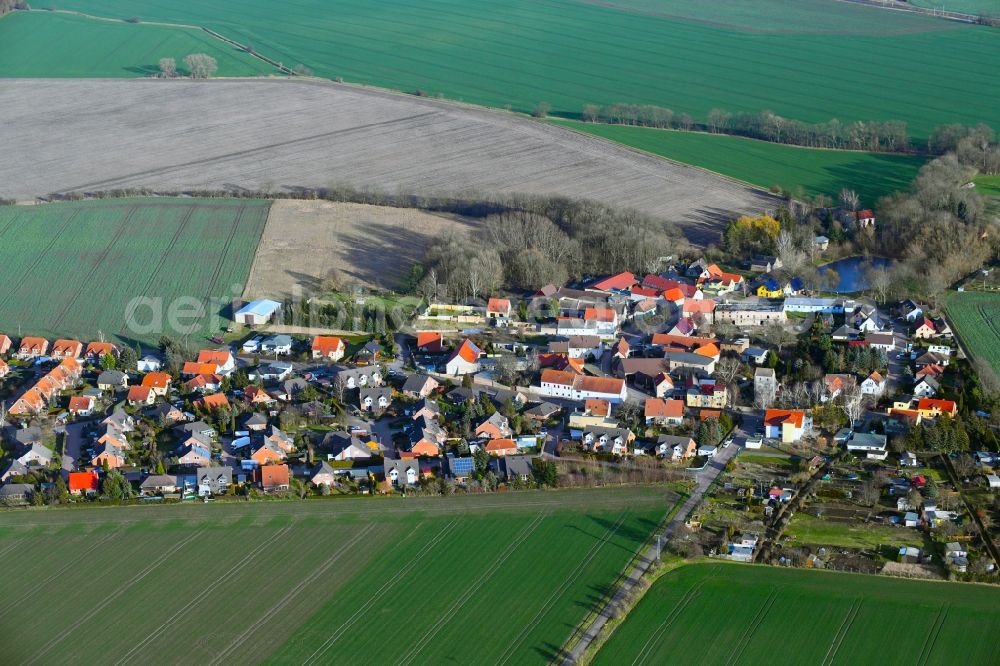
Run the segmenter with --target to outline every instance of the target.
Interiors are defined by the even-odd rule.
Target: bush
[[[551,105],[547,102],[543,101],[536,105],[532,111],[531,115],[536,118],[546,118],[551,109]]]
[[[140,23],[140,18],[137,16],[130,16],[127,20],[127,22],[132,24],[136,24]]]

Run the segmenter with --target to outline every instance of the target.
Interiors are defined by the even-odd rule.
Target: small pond
[[[870,267],[886,267],[891,265],[892,260],[881,257],[867,257],[859,255],[845,258],[819,266],[818,269],[821,273],[828,269],[833,269],[839,277],[839,282],[833,292],[843,294],[848,294],[862,291],[868,288],[865,278],[865,272]]]

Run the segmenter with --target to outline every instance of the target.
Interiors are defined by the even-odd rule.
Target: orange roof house
[[[621,272],[621,273],[602,279],[592,284],[589,288],[594,290],[603,291],[622,291],[627,290],[638,282],[636,276],[630,272]]]
[[[69,472],[68,487],[70,493],[74,495],[96,493],[99,488],[99,477],[96,471],[85,471],[83,472]]]
[[[53,343],[50,355],[54,358],[79,358],[83,350],[82,342],[78,340],[64,339],[59,339]]]
[[[685,316],[696,314],[713,314],[717,303],[712,299],[701,299],[685,298],[682,307],[682,311]]]
[[[136,385],[130,387],[127,396],[127,401],[130,406],[149,405],[153,403],[155,399],[155,395],[152,388],[147,386],[140,386]]]
[[[0,378],[6,377],[10,372],[10,366],[2,359],[0,359]]]
[[[230,406],[225,394],[221,393],[217,393],[204,396],[195,402],[196,407],[204,411],[213,411],[221,409],[228,409]]]
[[[185,362],[182,369],[182,374],[186,376],[193,376],[205,374],[216,374],[218,371],[218,365],[211,363]]]
[[[609,401],[600,399],[586,399],[584,402],[584,409],[589,415],[596,416],[610,417],[611,411],[611,404]]]
[[[452,375],[467,374],[478,371],[479,367],[479,358],[482,352],[470,339],[465,339],[459,347],[450,355],[445,364],[446,370],[446,374]]]
[[[444,350],[443,337],[441,332],[418,332],[416,338],[416,346],[418,350],[427,353],[439,353]]]
[[[584,321],[597,321],[607,323],[612,323],[617,321],[617,313],[614,309],[606,308],[589,307],[584,310]]]
[[[262,388],[255,385],[249,385],[244,391],[244,396],[251,404],[270,404],[276,402],[276,400]]]
[[[512,305],[509,299],[501,298],[489,298],[486,310],[486,315],[488,318],[509,317],[512,311]]]
[[[144,375],[141,386],[151,389],[156,396],[165,396],[169,391],[172,382],[172,378],[168,373],[158,372],[151,372]]]
[[[721,356],[721,351],[717,345],[713,343],[700,346],[693,353],[700,355],[717,359]]]
[[[226,350],[200,350],[197,359],[197,363],[202,364],[210,364],[215,366],[215,369],[211,372],[224,374],[235,366],[235,361],[230,351]]]
[[[644,404],[644,411],[645,419],[647,424],[679,424],[682,422],[684,413],[684,401],[676,399],[671,399],[667,400],[655,398],[648,398]]]
[[[770,409],[765,412],[764,419],[765,433],[768,438],[779,438],[786,443],[797,441],[807,430],[811,429],[811,419],[801,410],[790,410]]]
[[[115,357],[119,356],[119,350],[114,344],[107,342],[94,341],[88,344],[84,353],[85,358],[92,361],[100,359],[109,354]]]
[[[685,300],[685,296],[682,290],[678,287],[673,287],[663,292],[663,298],[667,301],[673,303],[680,303]]]
[[[5,335],[0,334],[0,355],[6,355],[10,351],[12,344],[11,338]]]
[[[68,409],[69,413],[80,415],[85,415],[89,414],[93,411],[95,402],[94,398],[91,396],[72,396],[69,402]]]
[[[313,338],[311,347],[313,359],[323,358],[335,361],[342,359],[345,353],[345,343],[341,338],[334,336],[326,336],[318,335]]]
[[[22,338],[19,348],[18,355],[21,358],[31,358],[45,355],[49,347],[49,343],[47,339],[39,337],[29,337]]]
[[[269,463],[280,462],[286,458],[284,451],[271,441],[265,440],[251,455],[251,459],[259,465],[268,465]]]
[[[261,487],[265,492],[283,492],[288,490],[290,486],[290,475],[289,466],[282,464],[261,466],[258,470],[258,474]]]
[[[492,439],[485,445],[485,449],[488,454],[498,456],[515,455],[519,452],[516,442],[511,439]]]
[[[80,376],[82,369],[79,362],[73,358],[65,358],[60,364],[51,370],[20,396],[14,403],[9,411],[10,415],[33,414],[41,412],[45,407],[47,402],[51,401],[58,392],[71,386]]]
[[[941,399],[927,398],[923,398],[918,401],[917,410],[923,418],[933,418],[942,414],[953,417],[957,414],[957,405],[954,401]]]
[[[657,333],[652,336],[651,343],[655,346],[672,346],[681,347],[687,350],[692,350],[698,347],[710,344],[715,344],[716,340],[711,338],[661,333]]]
[[[596,397],[602,398],[618,402],[624,399],[626,392],[624,380],[615,378],[586,376],[573,373],[548,369],[542,371],[540,382],[541,386],[541,394],[550,397],[559,397],[580,400]]]

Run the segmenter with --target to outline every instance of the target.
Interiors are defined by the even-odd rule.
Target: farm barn
[[[276,314],[280,312],[282,306],[279,302],[267,299],[259,299],[249,303],[235,313],[235,322],[249,326],[260,326],[272,322]]]

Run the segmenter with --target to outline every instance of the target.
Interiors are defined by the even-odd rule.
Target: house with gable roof
[[[457,376],[477,373],[480,369],[479,359],[482,353],[479,347],[474,344],[470,339],[465,339],[450,355],[445,363],[445,373],[449,375]]]

